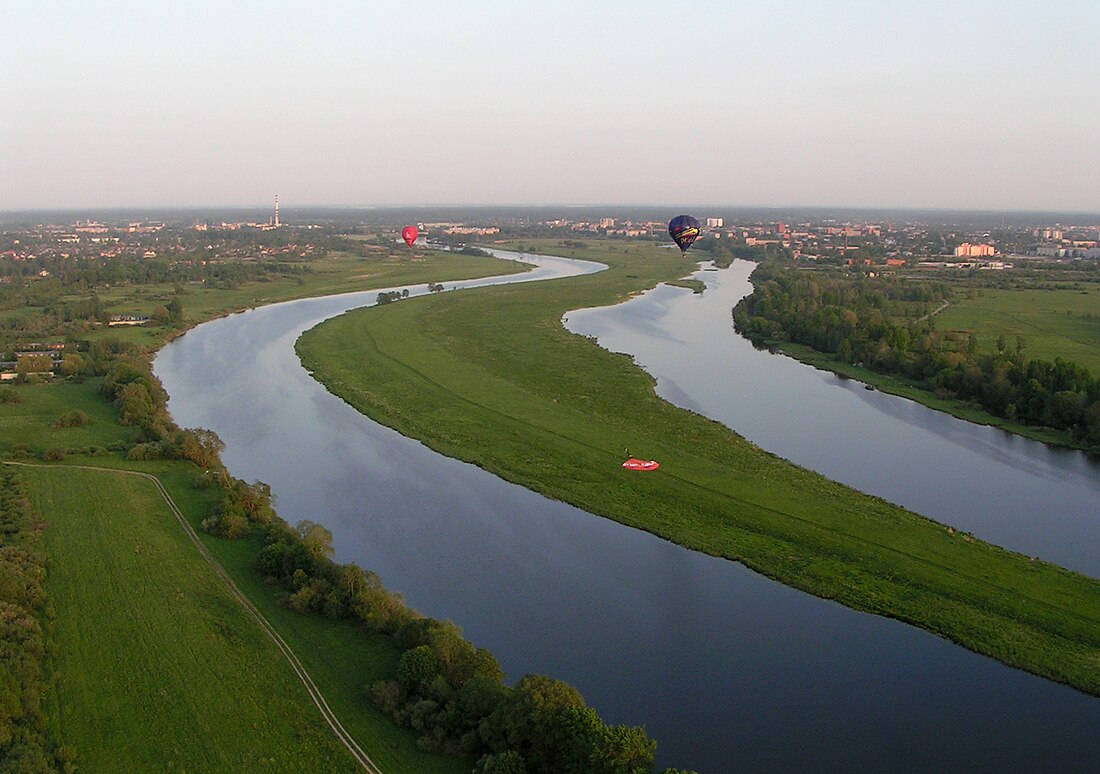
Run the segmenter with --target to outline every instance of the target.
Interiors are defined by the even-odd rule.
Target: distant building
[[[147,324],[150,318],[148,316],[130,315],[113,315],[109,318],[108,327],[119,326],[126,326],[143,325]]]
[[[708,217],[706,220],[706,226],[709,228],[720,228],[724,227],[724,219],[720,217]]]
[[[964,242],[954,249],[954,255],[957,257],[983,257],[992,256],[997,252],[993,245],[983,243],[981,244],[972,244],[968,242]]]
[[[453,227],[444,229],[444,233],[448,234],[471,235],[479,235],[484,236],[499,233],[499,228],[495,227],[477,227],[455,226]]]

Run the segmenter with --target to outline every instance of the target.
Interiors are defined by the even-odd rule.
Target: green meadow
[[[93,379],[81,384],[62,382],[49,385],[19,385],[6,388],[12,390],[20,401],[11,403],[0,403],[0,455],[10,456],[17,448],[39,453],[49,448],[76,449],[103,448],[126,441],[134,435],[135,429],[119,425],[116,410],[95,391],[101,379]],[[83,411],[87,418],[86,425],[58,428],[53,426],[63,415],[72,410]]]
[[[606,352],[592,341],[566,332],[559,320],[568,310],[612,304],[661,281],[677,279],[691,267],[661,248],[597,243],[569,254],[610,264],[609,271],[582,277],[445,294],[351,312],[308,331],[297,343],[300,357],[326,387],[369,416],[448,455],[468,461],[536,491],[702,552],[733,559],[787,584],[858,609],[907,621],[1000,661],[1100,694],[1100,582],[982,542],[969,535],[831,481],[764,452],[719,424],[656,398],[651,378],[624,356]],[[619,467],[627,453],[661,461],[660,471],[642,476]],[[526,249],[555,252],[555,243],[526,241]]]
[[[1052,361],[1057,357],[1084,365],[1094,375],[1100,374],[1100,287],[1094,285],[1053,289],[983,290],[981,294],[957,302],[935,317],[937,328],[941,330],[958,330],[976,333],[981,350],[993,351],[999,336],[1003,335],[1008,348],[1014,348],[1017,335],[1023,339],[1026,357]]]
[[[353,771],[357,767],[328,729],[277,650],[195,552],[151,482],[121,473],[55,467],[22,471],[31,484],[34,504],[46,523],[45,543],[49,558],[48,592],[54,609],[52,677],[55,691],[47,714],[57,742],[75,751],[80,772],[167,771]]]

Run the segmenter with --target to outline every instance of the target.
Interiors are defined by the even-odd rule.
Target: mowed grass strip
[[[727,428],[656,398],[651,379],[624,356],[607,353],[591,341],[565,332],[559,318],[570,309],[608,304],[684,268],[677,258],[589,249],[576,256],[609,262],[609,272],[565,280],[451,294],[352,312],[305,333],[297,346],[303,361],[329,389],[370,416],[449,455],[471,461],[513,482],[698,550],[736,560],[785,583],[859,609],[899,618],[1010,664],[1100,694],[1100,582],[990,545],[913,513],[835,483],[756,448]],[[662,462],[657,474],[635,475],[619,467],[627,452]]]
[[[54,609],[52,671],[56,687],[47,713],[56,742],[74,748],[81,772],[158,771],[357,771],[357,767],[323,721],[280,653],[237,603],[196,552],[151,482],[121,473],[55,467],[23,469],[30,484],[35,506],[47,525],[44,534],[50,561],[47,588]]]
[[[1100,288],[1094,285],[1081,288],[1001,290],[984,290],[982,294],[960,300],[936,316],[936,327],[941,330],[961,330],[976,333],[982,351],[994,351],[997,338],[1003,334],[1009,351],[1015,350],[1016,336],[1023,338],[1025,357],[1052,361],[1057,357],[1084,365],[1094,376],[1100,374]]]

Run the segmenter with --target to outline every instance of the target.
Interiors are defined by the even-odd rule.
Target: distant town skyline
[[[309,206],[642,204],[706,202],[734,207],[843,207],[1100,212],[1100,108],[1092,95],[1100,54],[1092,39],[1100,25],[1100,5],[1081,1],[1024,2],[797,2],[585,4],[571,0],[544,4],[411,2],[398,4],[182,1],[168,6],[115,0],[98,4],[17,2],[0,9],[2,81],[0,85],[0,209],[255,206],[279,194],[285,210]]]

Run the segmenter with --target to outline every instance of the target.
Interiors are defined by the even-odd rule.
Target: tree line
[[[43,624],[49,617],[49,601],[44,587],[47,570],[47,561],[40,534],[44,525],[31,507],[25,481],[13,470],[5,466],[0,469],[0,771],[15,773],[72,771],[74,757],[70,748],[56,747],[47,737],[42,702],[47,690],[46,668],[47,640]]]
[[[641,774],[652,771],[656,744],[640,727],[606,726],[571,685],[543,675],[526,675],[513,687],[506,686],[502,669],[491,653],[468,642],[455,624],[422,616],[406,605],[401,596],[385,588],[376,574],[352,564],[336,564],[332,559],[332,534],[322,526],[307,520],[291,527],[272,510],[270,488],[259,482],[251,484],[227,476],[223,502],[202,525],[208,532],[237,537],[259,530],[265,544],[255,560],[260,573],[282,589],[283,603],[299,612],[316,612],[335,619],[354,619],[370,631],[390,636],[402,650],[395,677],[363,686],[367,697],[399,723],[420,733],[419,745],[426,750],[477,758],[476,772],[504,774],[530,773]]]
[[[1073,441],[1093,451],[1100,451],[1100,381],[1077,363],[1056,357],[1053,362],[1025,357],[1023,340],[1017,336],[1012,347],[1002,335],[992,351],[980,351],[976,336],[935,330],[933,310],[953,294],[944,284],[798,270],[778,262],[761,263],[750,277],[755,289],[733,308],[735,330],[761,346],[789,340],[835,356],[838,360],[883,373],[903,376],[926,390],[972,402],[992,415],[1022,424],[1050,427],[1067,433]]]

